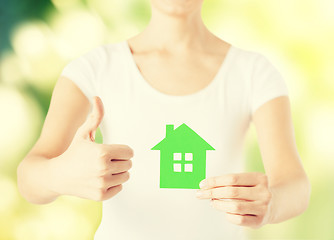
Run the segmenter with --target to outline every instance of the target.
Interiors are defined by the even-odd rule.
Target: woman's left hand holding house
[[[249,173],[229,174],[216,177],[210,177],[203,180],[200,184],[201,189],[197,191],[196,196],[201,199],[211,199],[211,203],[213,207],[226,213],[226,219],[235,224],[254,228],[258,228],[270,222],[270,215],[272,203],[272,194],[269,187],[267,175],[257,172],[251,172]]]

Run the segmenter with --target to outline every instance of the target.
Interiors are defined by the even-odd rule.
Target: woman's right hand
[[[120,144],[101,144],[95,143],[95,133],[104,116],[103,103],[99,97],[94,97],[93,102],[93,107],[92,111],[84,123],[78,129],[70,145],[64,153],[57,157],[50,159],[50,164],[52,175],[54,173],[51,189],[59,195],[71,195],[97,201],[102,201],[112,197],[121,191],[123,183],[129,179],[129,170],[132,165],[133,150],[129,146]]]

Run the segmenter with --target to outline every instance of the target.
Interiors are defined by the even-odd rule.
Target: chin
[[[193,12],[196,11],[201,8],[203,0],[151,0],[151,4],[157,9],[161,11],[170,15],[180,16],[184,15],[188,15],[188,14]]]

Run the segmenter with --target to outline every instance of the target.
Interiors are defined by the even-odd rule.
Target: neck
[[[202,20],[201,15],[201,11],[200,7],[197,11],[192,12],[188,14],[178,15],[174,15],[163,12],[152,7],[152,13],[150,21],[146,28],[139,34],[145,39],[150,39],[150,45],[160,49],[164,49],[174,51],[179,51],[186,50],[196,48],[201,48],[207,42],[209,37],[214,35],[207,29]]]

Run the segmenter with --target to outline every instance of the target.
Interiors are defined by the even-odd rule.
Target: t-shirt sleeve
[[[93,96],[98,95],[97,90],[97,75],[98,67],[102,60],[101,52],[101,48],[96,48],[70,61],[62,70],[61,75],[66,77],[73,81],[88,99],[91,103]]]
[[[259,54],[255,61],[254,66],[252,77],[251,109],[252,114],[262,105],[270,100],[280,96],[289,96],[288,88],[285,81],[283,77],[276,67],[272,64],[268,58],[261,54]]]

